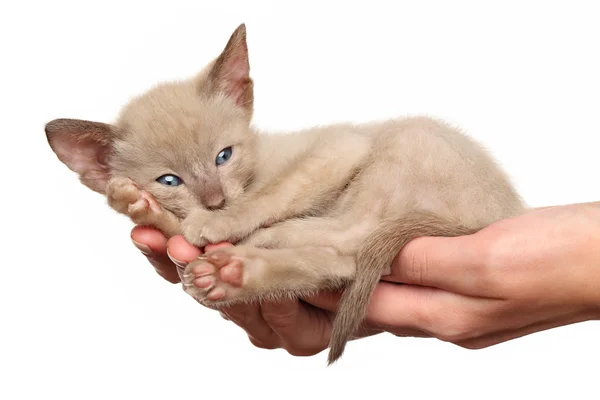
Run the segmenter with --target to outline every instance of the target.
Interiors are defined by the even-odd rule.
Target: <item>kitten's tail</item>
[[[344,351],[346,344],[358,330],[364,319],[371,296],[385,269],[389,267],[398,253],[405,244],[416,237],[427,236],[459,236],[475,233],[478,229],[468,228],[432,213],[425,211],[412,211],[399,217],[385,221],[373,232],[368,236],[357,255],[356,274],[354,281],[347,287],[342,296],[333,326],[328,359],[328,366],[332,364],[340,358]]]

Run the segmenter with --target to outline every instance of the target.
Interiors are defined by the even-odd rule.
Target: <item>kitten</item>
[[[280,135],[261,134],[250,126],[253,110],[253,82],[250,77],[245,25],[241,24],[231,36],[223,52],[192,79],[160,84],[126,105],[115,124],[58,118],[46,125],[47,140],[59,159],[78,174],[83,185],[107,196],[109,206],[128,216],[137,224],[154,226],[169,236],[183,234],[188,241],[198,246],[225,241],[237,242],[235,247],[211,252],[187,266],[182,279],[187,292],[208,306],[217,308],[224,305],[285,296],[303,296],[319,290],[345,288],[336,318],[330,344],[329,365],[341,357],[347,342],[361,326],[374,287],[404,244],[418,236],[455,236],[473,233],[493,222],[524,212],[524,205],[505,174],[477,143],[443,122],[421,116],[359,125],[339,124]]]

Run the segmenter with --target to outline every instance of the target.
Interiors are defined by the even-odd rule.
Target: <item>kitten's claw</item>
[[[141,198],[140,193],[140,189],[136,186],[130,178],[114,177],[108,183],[106,189],[106,194],[109,205],[117,211],[124,214],[127,214],[129,210],[129,206],[136,203]]]
[[[139,218],[148,212],[150,207],[149,202],[144,198],[142,198],[132,204],[130,204],[129,203],[127,212],[129,216],[133,219],[135,219]]]

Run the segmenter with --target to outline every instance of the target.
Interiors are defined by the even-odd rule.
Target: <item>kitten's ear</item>
[[[212,94],[222,93],[232,99],[236,104],[244,109],[251,114],[253,107],[253,82],[249,75],[249,68],[248,51],[246,39],[246,29],[245,24],[241,24],[232,34],[224,50],[214,62],[212,67],[202,88]]]
[[[112,125],[96,122],[72,119],[57,119],[46,124],[45,131],[50,146],[62,162],[70,169],[78,174],[82,183],[94,191],[105,194],[106,185],[109,179],[109,168],[107,162],[108,156],[111,150],[113,130]]]

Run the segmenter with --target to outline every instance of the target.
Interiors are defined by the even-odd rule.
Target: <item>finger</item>
[[[187,264],[197,259],[202,253],[201,249],[191,244],[181,235],[177,235],[172,237],[168,240],[166,245],[168,254],[171,259],[175,262],[176,261],[181,264]]]
[[[383,301],[389,301],[393,293],[389,292],[384,288],[377,288],[376,293],[367,312],[367,317],[364,326],[357,332],[356,337],[359,338],[370,336],[384,332],[388,332],[397,336],[408,337],[431,337],[431,335],[422,330],[416,329],[412,327],[418,323],[414,321],[406,322],[411,316],[404,310],[398,315],[392,315],[387,313],[394,312],[380,303]],[[304,300],[308,303],[316,307],[327,310],[333,313],[337,310],[337,306],[341,297],[341,292],[328,292],[326,293],[320,293]],[[403,301],[398,298],[394,301]],[[385,282],[379,285],[387,285]],[[395,293],[399,296],[403,293]]]
[[[334,317],[337,310],[339,301],[340,301],[342,292],[339,291],[335,292],[322,292],[307,298],[302,298],[302,300],[309,305],[328,312]],[[374,335],[384,332],[384,330],[376,325],[365,323],[356,333],[354,339],[356,339]]]
[[[202,253],[201,249],[191,244],[181,235],[177,235],[172,237],[168,240],[166,245],[169,257],[175,262],[184,265],[196,260]],[[207,245],[205,249],[207,252],[219,249],[233,246],[232,244],[224,242],[223,243]]]
[[[488,288],[484,268],[486,243],[477,235],[469,235],[456,237],[419,237],[406,244],[392,262],[390,275],[382,276],[382,280],[424,286],[428,286],[465,294],[478,296],[487,292]]]
[[[402,285],[386,282],[380,282],[374,291],[368,307],[365,322],[372,326],[381,327],[387,331],[394,331],[399,332],[404,330],[412,333],[421,332],[429,332],[435,316],[431,314],[443,309],[445,303],[440,303],[442,299],[438,292],[444,292],[439,289],[412,285]],[[340,292],[319,294],[305,299],[309,304],[328,310],[335,311],[341,296]]]
[[[341,292],[322,292],[307,298],[302,298],[302,300],[309,305],[326,311],[335,316],[341,296]],[[361,338],[378,334],[383,332],[384,330],[372,324],[364,324],[355,335],[355,338]]]
[[[174,264],[172,263],[167,255],[167,239],[161,232],[155,229],[147,227],[136,226],[132,230],[130,235],[133,243],[147,258],[161,277],[172,283],[179,283],[180,279]]]
[[[280,337],[274,332],[264,319],[261,313],[259,304],[241,304],[223,308],[220,310],[228,319],[244,330],[253,344],[258,347],[268,349],[280,348],[282,344]]]
[[[401,285],[385,282],[380,282],[374,291],[367,309],[366,322],[373,325],[400,328],[398,327],[419,328],[417,320],[423,320],[422,316],[416,318],[416,314],[420,313],[425,314],[424,307],[427,306],[428,297],[434,289],[419,286]],[[337,311],[338,304],[342,296],[342,292],[331,292],[327,293],[320,293],[305,299],[306,302],[316,307],[333,312]]]
[[[187,264],[197,259],[202,254],[202,250],[186,241],[182,235],[172,236],[167,242],[166,249],[167,255],[172,262],[176,267],[176,271],[181,281],[181,276],[184,272]]]
[[[277,303],[265,303],[261,305],[262,316],[267,323],[272,329],[281,339],[283,348],[291,354],[298,356],[311,356],[319,353],[328,348],[332,327],[332,315],[326,311],[309,305],[296,299]]]
[[[381,282],[374,291],[367,310],[366,321],[371,324],[388,328],[416,330],[424,332],[431,332],[432,327],[439,318],[435,313],[445,309],[445,301],[440,294],[445,292],[435,288],[407,285],[401,285],[385,282]]]
[[[335,292],[320,292],[315,295],[308,297],[302,298],[302,300],[311,305],[318,308],[326,310],[330,312],[334,312],[337,310],[339,301],[340,301],[342,293],[340,290]]]
[[[573,324],[589,320],[591,318],[580,315],[573,315],[566,318],[559,320],[554,319],[541,321],[530,324],[526,326],[514,329],[509,329],[473,338],[456,343],[457,345],[471,349],[481,349],[522,337],[535,333],[556,328],[562,326]]]

